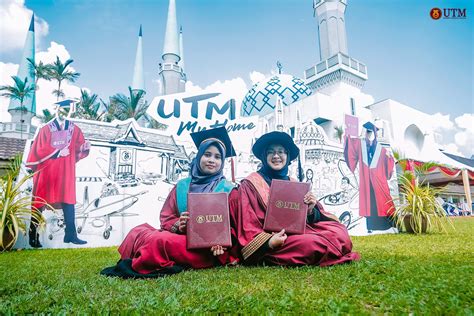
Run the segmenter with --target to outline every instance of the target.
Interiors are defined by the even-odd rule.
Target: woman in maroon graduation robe
[[[299,150],[289,135],[282,132],[271,132],[260,137],[252,148],[253,153],[262,163],[261,169],[251,174],[242,181],[239,189],[240,197],[240,205],[239,212],[233,214],[233,220],[236,224],[237,236],[244,263],[253,264],[266,263],[266,264],[291,266],[300,265],[313,265],[326,266],[348,262],[360,259],[359,253],[352,252],[352,244],[346,227],[338,222],[336,218],[323,210],[322,206],[310,191],[303,200],[308,206],[307,224],[305,234],[299,235],[286,235],[284,230],[273,234],[264,231],[263,227],[270,186],[272,179],[289,180],[288,167],[291,161],[297,158]]]
[[[186,250],[186,225],[189,215],[187,208],[187,193],[228,192],[229,206],[230,211],[238,207],[238,192],[232,183],[226,180],[223,174],[224,158],[229,156],[233,149],[225,129],[215,129],[201,132],[198,138],[198,153],[191,165],[190,177],[179,181],[169,194],[160,213],[161,229],[156,229],[145,223],[132,229],[128,234],[118,250],[121,256],[121,261],[114,267],[104,269],[101,273],[110,276],[133,277],[154,277],[178,272],[185,268],[209,268],[217,265],[236,264],[238,256],[237,250],[229,251],[219,245],[214,246],[210,249]]]

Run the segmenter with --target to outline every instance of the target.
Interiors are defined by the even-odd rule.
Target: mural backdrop
[[[170,127],[164,132],[139,127],[134,120],[118,121],[111,123],[73,119],[68,120],[83,132],[84,141],[90,143],[88,154],[75,163],[75,223],[78,237],[88,242],[81,247],[93,247],[119,245],[130,229],[144,222],[159,228],[159,213],[165,199],[177,180],[187,175],[194,148],[188,142],[190,133],[205,128],[226,126],[237,152],[234,164],[237,182],[258,168],[258,162],[250,152],[251,145],[262,134],[275,128],[276,122],[284,122],[284,118],[276,118],[269,110],[262,115],[255,109],[255,115],[247,117],[250,113],[242,112],[235,100],[218,91],[208,92],[185,93],[155,98],[147,113]],[[355,117],[345,117],[346,131],[340,142],[330,140],[322,127],[313,121],[299,122],[296,128],[285,128],[300,148],[304,181],[311,182],[311,189],[327,210],[337,216],[347,227],[351,235],[361,235],[396,232],[387,217],[387,208],[392,198],[398,195],[394,161],[388,146],[377,142],[376,137],[369,141],[365,128],[359,132],[360,123]],[[45,248],[70,247],[80,247],[69,243],[64,243],[65,223],[64,213],[60,207],[55,206],[55,210],[45,210],[47,225],[39,234],[39,240]],[[27,145],[24,155],[25,162],[33,145],[39,139],[35,139]],[[296,178],[298,164],[294,163],[289,169]],[[28,238],[19,239],[18,246],[27,246]],[[54,171],[59,176],[69,172],[60,168]],[[229,180],[231,164],[227,163],[225,173]],[[28,192],[39,190],[30,183]],[[48,184],[41,184],[49,190]],[[65,188],[53,188],[60,191]]]

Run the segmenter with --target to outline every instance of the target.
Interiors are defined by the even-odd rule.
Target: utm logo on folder
[[[200,215],[196,217],[196,222],[200,224],[205,223],[218,223],[223,222],[223,216],[221,215]]]
[[[300,208],[300,203],[296,202],[286,201],[277,200],[275,203],[276,207],[278,208],[282,208],[295,210],[299,210]]]

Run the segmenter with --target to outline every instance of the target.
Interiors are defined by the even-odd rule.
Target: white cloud
[[[455,144],[451,143],[444,146],[444,150],[449,153],[454,154],[459,156],[463,156],[463,155],[459,150],[458,146]]]
[[[447,152],[463,156],[469,158],[474,154],[474,115],[466,113],[452,120],[451,119],[449,114],[445,115],[441,113],[437,113],[431,116],[433,117],[431,121],[436,135],[438,144],[443,147]]]
[[[52,95],[52,91],[57,88],[57,81],[50,81],[40,80],[38,83],[38,89],[36,93],[37,114],[41,116],[43,108],[53,110],[53,105],[56,101],[56,97]],[[37,63],[41,61],[44,63],[51,63],[55,61],[57,56],[63,64],[67,60],[71,58],[71,57],[65,46],[52,41],[46,51],[41,51],[36,53],[35,58]],[[73,84],[63,81],[61,87],[67,98],[79,98],[81,94],[80,92],[81,88]],[[67,68],[72,71],[76,71],[75,70],[72,64]]]
[[[442,115],[444,114],[438,112],[433,115],[432,114],[432,119],[431,121],[435,130],[442,130],[440,129],[448,130],[453,128],[455,124],[451,121],[450,116],[449,114],[445,115]]]
[[[206,90],[212,90],[219,91],[236,100],[237,108],[240,112],[240,105],[244,97],[248,90],[247,86],[245,82],[242,78],[238,77],[230,80],[221,81],[217,81],[203,89]]]
[[[230,98],[234,98],[236,101],[238,111],[240,111],[240,105],[245,95],[248,91],[247,85],[243,79],[239,77],[229,80],[221,81],[217,81],[203,88],[197,85],[190,81],[186,82],[186,92],[189,93],[199,92],[205,90],[218,91],[224,94]]]
[[[71,58],[71,57],[64,45],[56,43],[57,42],[52,41],[46,51],[41,51],[36,53],[35,58],[35,62],[52,63],[56,61],[56,57],[59,57],[60,61],[64,63],[67,60]],[[71,65],[67,67],[69,68],[68,69],[75,71],[72,65]]]
[[[474,114],[470,114],[466,113],[456,118],[455,119],[456,124],[461,128],[469,130],[473,130],[474,128]]]
[[[190,93],[198,92],[203,90],[200,86],[196,85],[191,81],[187,81],[185,85],[185,88],[186,92],[192,92]]]
[[[11,77],[16,75],[19,67],[17,64],[7,63],[0,62],[0,86],[7,85],[12,85],[13,81]],[[10,100],[9,98],[5,97],[0,97],[0,121],[10,121],[11,117],[9,113],[7,112]]]
[[[259,82],[264,80],[266,78],[265,74],[262,73],[257,71],[252,71],[249,75],[251,81],[253,85]]]
[[[456,144],[460,146],[464,146],[467,142],[467,137],[466,133],[462,132],[457,132],[454,137],[455,141]]]
[[[38,88],[36,92],[36,107],[37,115],[42,115],[42,110],[46,109],[53,110],[53,105],[56,101],[56,97],[52,93],[53,89],[57,89],[57,81],[46,81],[42,79],[38,81]],[[60,60],[64,62],[71,57],[65,46],[51,41],[50,47],[45,51],[37,52],[35,56],[36,62],[50,63],[56,59],[56,56],[59,56]],[[8,63],[8,64],[0,62],[0,85],[11,85],[14,81],[10,78],[18,73],[18,65]],[[80,92],[81,88],[73,84],[63,81],[61,87],[67,98],[79,98],[81,94]],[[9,103],[9,99],[4,97],[0,97],[0,121],[10,121],[11,117],[7,111]],[[70,65],[68,68],[69,69],[74,70]]]
[[[24,0],[2,0],[0,3],[0,36],[1,40],[0,51],[9,51],[23,48],[31,18],[33,12],[24,6]],[[37,47],[42,38],[48,34],[49,28],[48,23],[35,15],[35,29],[36,41]]]

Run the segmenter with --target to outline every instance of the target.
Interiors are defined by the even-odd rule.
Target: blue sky
[[[428,113],[448,112],[455,116],[473,112],[473,7],[471,1],[383,0],[349,1],[346,13],[349,55],[367,64],[369,75],[364,91],[374,96],[376,100],[392,98]],[[268,73],[275,68],[276,59],[283,63],[284,72],[302,77],[304,70],[319,60],[316,20],[312,17],[312,0],[177,0],[178,22],[183,26],[186,70],[189,80],[203,88],[216,81],[241,77],[250,84],[248,74],[253,71]],[[139,24],[143,24],[146,86],[149,97],[157,93],[158,64],[161,59],[168,1],[112,0],[87,1],[35,0],[24,4],[49,24],[49,33],[40,44],[40,49],[46,49],[51,40],[64,45],[74,60],[74,68],[82,74],[77,85],[85,86],[104,98],[119,92],[125,92],[131,81]],[[464,20],[432,20],[428,13],[432,7],[452,7],[467,8],[468,18]],[[18,63],[19,50],[0,54],[0,61]]]

